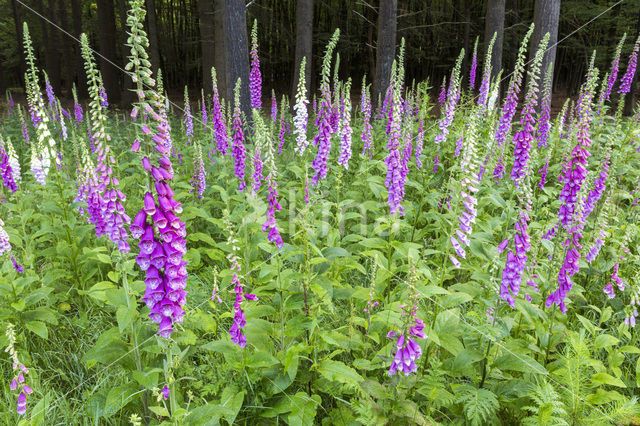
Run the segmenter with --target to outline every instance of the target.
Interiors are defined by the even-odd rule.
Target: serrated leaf
[[[340,383],[356,386],[364,379],[352,368],[340,361],[325,359],[327,360],[322,361],[317,368],[319,373],[327,379],[331,381],[336,381]]]
[[[614,386],[622,388],[626,388],[626,386],[622,380],[603,372],[597,373],[591,376],[592,383],[599,385],[605,384],[607,385]]]
[[[297,426],[310,425],[314,424],[314,419],[316,414],[317,408],[322,402],[320,396],[316,395],[309,396],[306,392],[299,392],[292,397],[290,402],[291,406],[291,414],[288,416],[289,426]]]

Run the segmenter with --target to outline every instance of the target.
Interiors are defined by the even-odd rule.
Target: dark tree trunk
[[[240,101],[241,109],[249,120],[250,116],[249,89],[249,63],[248,42],[246,20],[246,9],[244,0],[226,0],[224,9],[225,23],[225,39],[227,66],[227,98],[230,102],[233,98],[233,90],[238,79],[241,79]]]
[[[43,18],[41,21],[42,45],[45,51],[45,59],[46,71],[53,89],[56,95],[60,95],[60,54],[59,49],[60,45],[57,30],[49,25]],[[43,16],[47,16],[51,21],[56,22],[57,14],[55,10],[55,3],[51,0],[49,7],[49,11],[45,13],[44,5],[42,0],[38,0],[37,4],[38,10]]]
[[[496,77],[502,67],[502,56],[504,32],[505,0],[488,0],[487,4],[485,24],[485,53],[491,39],[495,32],[496,36],[492,52],[492,58],[491,62],[492,70],[491,75],[492,79]]]
[[[100,67],[103,78],[104,87],[111,103],[119,104],[121,99],[121,93],[119,81],[120,75],[120,71],[117,66],[116,45],[116,32],[113,0],[98,0],[97,4],[98,26],[99,24],[98,38],[100,49]]]
[[[19,62],[18,69],[20,74],[17,80],[20,84],[22,84],[25,68],[24,54],[22,46],[23,46],[23,28],[20,11],[18,4],[16,0],[12,0],[11,2],[16,34],[17,44],[17,50],[19,57]]]
[[[298,0],[296,10],[296,35],[295,58],[293,73],[293,81],[291,91],[291,96],[292,104],[295,97],[299,80],[300,67],[303,57],[306,58],[306,65],[304,73],[305,79],[305,86],[308,94],[310,93],[311,81],[312,58],[313,36],[313,0]]]
[[[73,49],[73,41],[64,34],[64,42],[62,43],[63,49],[63,54],[65,59],[63,62],[64,74],[64,86],[68,93],[71,93],[71,89],[74,79],[74,64],[72,59],[74,54]],[[58,4],[57,3],[61,27],[68,33],[73,33],[69,26],[67,4],[66,0],[56,0]]]
[[[549,33],[549,43],[543,58],[541,69],[541,73],[538,83],[540,83],[550,64],[552,63],[551,77],[553,86],[553,68],[555,67],[556,55],[556,46],[558,38],[559,15],[561,0],[536,0],[534,8],[534,29],[531,40],[529,53],[531,58],[534,56],[540,42],[546,33]]]
[[[77,93],[80,98],[85,98],[88,96],[86,79],[83,60],[81,54],[80,46],[79,42],[74,42],[74,53],[73,60],[77,85]],[[75,38],[79,40],[80,36],[83,31],[82,24],[82,5],[81,0],[71,0],[71,6],[73,26],[73,34]]]
[[[395,56],[396,36],[396,28],[397,22],[396,18],[397,0],[380,0],[378,20],[377,53],[376,51],[376,71],[373,86],[373,102],[376,104],[379,98],[384,98],[385,94],[390,82],[392,64]]]
[[[206,94],[212,93],[211,68],[215,66],[214,61],[216,56],[214,49],[215,45],[214,34],[214,8],[212,0],[198,0],[199,23],[201,51],[202,77],[202,86]]]
[[[226,79],[226,58],[224,16],[224,0],[214,0],[214,48],[215,52],[214,59],[214,65],[216,69],[218,90],[221,97],[227,97],[228,89]],[[210,71],[208,77],[208,85],[212,85]]]
[[[146,12],[148,30],[150,57],[149,59],[152,66],[152,70],[155,75],[160,67],[160,57],[159,50],[158,31],[157,22],[155,4],[155,0],[146,0]]]

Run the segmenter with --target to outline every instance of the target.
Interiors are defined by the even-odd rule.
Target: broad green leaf
[[[314,424],[314,420],[317,408],[322,402],[320,396],[316,395],[309,396],[306,392],[299,392],[292,397],[290,402],[291,406],[291,413],[288,417],[289,426],[297,426],[310,425]]]
[[[546,369],[534,359],[527,355],[519,353],[509,353],[496,359],[493,363],[493,367],[502,370],[508,370],[529,373],[533,372],[538,374],[547,375],[548,373]]]
[[[326,359],[319,364],[317,368],[319,373],[327,379],[331,381],[336,381],[344,384],[348,384],[356,387],[363,379],[354,369],[339,361],[330,360]]]
[[[48,339],[48,331],[47,327],[44,322],[38,321],[29,321],[25,324],[27,329],[36,334],[40,337],[44,339]]]
[[[600,385],[604,384],[623,388],[627,388],[623,381],[606,373],[602,372],[601,373],[597,373],[591,376],[591,380],[593,384]]]
[[[104,411],[107,416],[117,413],[122,408],[133,399],[134,395],[138,390],[138,388],[136,384],[130,382],[110,389],[107,395]]]

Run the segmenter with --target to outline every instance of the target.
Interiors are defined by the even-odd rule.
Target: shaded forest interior
[[[299,45],[308,44],[312,50],[311,67],[307,70],[312,89],[317,88],[320,62],[326,43],[335,28],[340,28],[341,34],[337,49],[340,56],[340,77],[360,81],[365,73],[372,82],[376,74],[376,57],[381,35],[378,28],[394,18],[395,29],[392,50],[406,38],[406,81],[430,79],[432,86],[438,87],[463,47],[467,53],[463,70],[468,68],[476,36],[479,40],[477,53],[482,56],[486,35],[500,30],[487,20],[487,8],[497,6],[502,19],[501,67],[509,71],[514,65],[519,42],[534,18],[535,0],[170,0],[145,0],[148,12],[146,25],[151,45],[150,49],[153,66],[162,68],[166,88],[172,93],[181,93],[185,84],[193,89],[210,90],[210,67],[215,66],[219,75],[224,75],[230,55],[238,52],[233,48],[224,48],[228,40],[243,39],[245,44],[253,21],[257,20],[260,61],[264,84],[263,96],[270,96],[271,92],[291,94],[297,74],[296,48],[301,56],[306,50]],[[91,45],[120,68],[127,62],[126,31],[127,0],[2,0],[3,7],[0,12],[0,90],[22,86],[23,63],[21,22],[28,22],[39,57],[57,94],[69,96],[73,82],[77,85],[81,96],[86,93],[79,43],[73,39],[83,32],[89,33]],[[559,6],[554,91],[569,94],[577,92],[592,51],[597,50],[596,66],[605,70],[611,60],[617,43],[624,32],[628,34],[622,55],[629,54],[640,26],[640,0],[545,0]],[[116,103],[127,100],[130,82],[123,72],[102,59],[100,63],[109,97]],[[245,13],[245,28],[227,24],[232,17],[225,15],[225,8]],[[396,9],[393,17],[381,19],[385,4]],[[229,98],[229,83],[223,79],[219,84],[222,94]],[[37,15],[45,16],[49,23]]]

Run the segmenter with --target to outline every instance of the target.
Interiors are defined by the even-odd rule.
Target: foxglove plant
[[[277,101],[274,88],[273,90],[272,88],[272,97],[271,114],[271,118],[274,123],[276,123],[277,119],[278,108],[277,105]],[[303,63],[306,63],[306,57],[303,57]],[[306,68],[301,64],[301,70],[304,70]],[[306,85],[305,87],[305,95],[306,93]],[[299,89],[300,85],[299,87],[298,85],[298,91]],[[303,73],[303,71],[299,72]]]
[[[387,168],[387,173],[385,181],[385,185],[388,190],[388,203],[391,215],[398,213],[404,216],[404,209],[401,203],[404,198],[404,182],[403,161],[400,152],[400,141],[401,137],[402,121],[400,97],[400,89],[403,79],[401,71],[394,60],[392,67],[392,75],[390,87],[392,92],[390,104],[391,112],[390,129],[387,143],[387,147],[389,152],[385,160]]]
[[[457,257],[458,257],[462,259],[466,258],[466,252],[462,246],[470,246],[470,238],[477,215],[477,200],[474,195],[478,190],[478,182],[477,164],[478,160],[476,148],[477,130],[477,122],[482,111],[476,107],[478,111],[472,111],[469,120],[468,127],[465,128],[465,144],[463,153],[460,164],[461,176],[461,189],[459,195],[463,209],[458,219],[460,223],[459,228],[450,238],[450,242],[456,254],[456,257],[452,255],[449,259],[455,267],[460,267],[461,263]]]
[[[619,277],[618,273],[619,269],[619,263],[616,263],[613,268],[613,271],[609,283],[603,288],[603,292],[607,295],[607,297],[611,299],[615,297],[615,292],[613,288],[613,283],[618,287],[619,291],[624,291],[625,287],[623,280]]]
[[[5,139],[5,145],[8,159],[8,163],[11,168],[12,175],[13,181],[17,184],[21,182],[21,168],[19,160],[10,138]],[[2,143],[0,140],[0,144]]]
[[[593,229],[599,229],[598,234],[594,241],[592,245],[587,252],[585,259],[588,263],[592,263],[598,256],[606,240],[607,235],[608,221],[611,208],[611,200],[607,199],[603,208],[603,213],[600,220],[598,222],[598,226]]]
[[[370,160],[373,158],[374,150],[372,144],[372,133],[371,116],[372,112],[371,97],[368,84],[366,86],[366,75],[363,79],[361,97],[361,110],[363,114],[363,130],[361,134],[361,138],[363,142],[363,147],[362,154],[366,155],[368,152]]]
[[[222,110],[217,83],[216,69],[213,67],[211,71],[212,75],[213,89],[212,98],[213,102],[212,115],[212,122],[214,130],[216,143],[218,152],[224,155],[227,155],[228,145],[228,135],[227,128]]]
[[[617,46],[611,65],[609,76],[607,80],[607,88],[603,96],[603,100],[609,100],[611,93],[616,81],[619,70],[619,66],[621,53],[622,48],[626,39],[626,33],[624,33],[622,37]]]
[[[404,326],[402,330],[398,331],[393,330],[387,334],[387,338],[396,339],[396,351],[389,369],[388,374],[390,376],[400,372],[407,376],[417,371],[417,366],[416,362],[420,357],[422,353],[422,349],[415,339],[416,337],[426,339],[427,335],[424,332],[425,324],[423,320],[417,317],[418,301],[418,294],[415,288],[418,278],[412,263],[410,266],[411,271],[409,276],[408,285],[410,293],[410,310],[408,314],[405,309],[407,305],[401,305]]]
[[[251,37],[252,41],[250,54],[251,58],[251,65],[249,79],[249,83],[251,107],[255,109],[260,110],[262,106],[262,82],[258,52],[257,29],[257,20],[254,20],[254,22],[251,33]]]
[[[165,108],[165,100],[161,93],[155,90],[146,49],[149,44],[143,26],[145,15],[144,0],[131,0],[131,8],[127,20],[130,30],[128,45],[131,49],[130,61],[127,66],[135,83],[138,102],[135,107],[147,115],[150,119],[144,124],[140,125],[144,136],[145,155],[142,159],[143,168],[150,173],[147,177],[147,191],[144,197],[144,206],[137,214],[130,228],[134,238],[139,239],[140,252],[136,260],[141,269],[146,273],[146,289],[143,299],[150,311],[149,318],[159,325],[158,335],[167,339],[173,331],[173,325],[183,321],[184,311],[182,307],[186,301],[187,262],[183,258],[186,252],[186,232],[185,223],[176,215],[182,212],[182,205],[175,200],[170,184],[173,179],[173,171],[170,159],[171,147]],[[150,177],[154,183],[155,193],[151,193]]]
[[[424,134],[424,129],[423,120],[420,118],[418,130],[416,136],[416,147],[415,152],[416,164],[418,169],[422,168],[422,163],[421,158],[423,150]]]
[[[242,331],[246,324],[246,320],[244,312],[242,308],[242,302],[245,300],[251,300],[256,301],[257,297],[252,294],[245,294],[243,285],[241,279],[241,264],[239,256],[239,252],[238,241],[235,237],[231,223],[228,218],[230,214],[226,210],[223,215],[226,223],[228,237],[227,242],[231,249],[231,253],[226,256],[230,264],[230,268],[233,273],[231,284],[234,285],[235,300],[234,304],[233,323],[229,331],[232,342],[242,348],[246,347],[247,340]]]
[[[338,164],[342,165],[346,169],[348,169],[348,164],[352,154],[352,130],[350,125],[351,119],[351,102],[350,95],[351,79],[349,79],[343,88],[344,92],[341,98],[341,119],[339,136],[341,141],[341,148],[338,160]]]
[[[131,224],[131,220],[125,211],[123,204],[126,200],[126,196],[119,188],[119,181],[113,174],[114,168],[117,172],[117,163],[109,145],[110,136],[106,131],[106,112],[102,102],[99,83],[101,79],[99,71],[96,69],[92,51],[89,46],[86,34],[82,33],[81,38],[81,49],[87,75],[89,95],[91,99],[89,116],[90,118],[92,134],[96,143],[97,163],[95,174],[97,178],[98,185],[96,189],[100,211],[96,211],[97,215],[92,217],[92,222],[95,226],[96,236],[107,235],[118,248],[121,253],[129,253],[130,247],[127,241],[128,235],[125,225]]]
[[[636,71],[638,55],[638,51],[640,50],[640,36],[638,36],[634,45],[633,50],[628,60],[626,71],[621,79],[619,88],[618,93],[623,95],[629,93],[631,90],[631,85]]]
[[[538,148],[547,147],[548,143],[550,128],[551,99],[552,95],[552,85],[551,85],[553,73],[553,64],[550,63],[545,74],[542,98],[540,102],[540,114],[538,120],[537,136]]]
[[[546,306],[558,305],[563,313],[566,312],[565,300],[573,284],[571,278],[578,272],[582,235],[581,231],[584,224],[581,220],[582,216],[577,210],[579,196],[578,194],[586,178],[587,172],[587,159],[590,155],[588,149],[591,143],[589,128],[592,117],[591,110],[591,104],[597,77],[597,69],[593,69],[593,58],[592,60],[579,105],[577,129],[577,142],[568,161],[563,178],[564,186],[560,194],[559,198],[562,203],[559,210],[560,223],[567,231],[567,236],[564,245],[567,247],[563,263],[558,275],[558,288],[547,297]]]
[[[525,63],[524,63],[529,39],[533,31],[533,23],[521,42],[515,67],[510,81],[499,122],[494,138],[499,147],[503,145],[511,128],[513,118],[516,111],[520,89],[522,81]]]
[[[483,113],[487,110],[487,104],[489,96],[491,73],[492,72],[491,63],[492,52],[495,41],[497,35],[498,34],[494,33],[489,43],[485,57],[483,70],[483,74],[479,91],[479,96],[476,104],[480,105]]]
[[[322,65],[320,90],[321,92],[321,102],[317,120],[318,132],[314,140],[314,145],[317,145],[318,149],[317,155],[312,164],[313,168],[316,172],[312,180],[314,186],[318,184],[319,180],[325,178],[328,170],[327,163],[331,148],[331,137],[333,132],[331,123],[332,107],[331,93],[329,83],[329,78],[332,54],[337,44],[340,32],[336,29],[327,46]]]
[[[472,92],[475,88],[476,77],[477,63],[477,54],[478,38],[477,36],[474,45],[474,49],[473,51],[471,65],[469,77],[470,83],[470,89]]]
[[[194,169],[194,173],[190,182],[192,186],[191,192],[196,192],[197,198],[201,199],[203,198],[203,194],[206,188],[206,172],[202,156],[202,151],[199,143],[197,141],[194,146],[194,158],[193,163]]]
[[[74,116],[76,123],[76,127],[78,127],[83,120],[83,110],[78,100],[75,84],[74,84],[72,88],[72,92],[74,101]]]
[[[10,252],[12,248],[9,240],[9,236],[5,229],[3,228],[4,224],[4,223],[1,218],[0,221],[0,256]]]
[[[46,114],[42,97],[40,92],[34,54],[27,24],[24,22],[23,29],[25,55],[29,69],[27,73],[29,84],[27,84],[29,106],[32,113],[32,117],[35,117],[34,123],[38,140],[37,144],[32,144],[32,148],[31,169],[37,181],[44,186],[51,164],[51,158],[58,158],[55,142],[48,127],[49,119]]]
[[[188,94],[188,89],[185,85],[184,94],[184,117],[183,122],[185,126],[185,135],[187,139],[187,145],[191,142],[194,134],[193,123],[193,117],[192,117]]]
[[[446,80],[446,76],[444,76],[442,81],[441,88],[438,98],[438,104],[440,107],[444,107],[447,97]]]
[[[540,42],[536,53],[528,72],[529,83],[522,110],[520,123],[522,127],[515,135],[513,139],[515,147],[514,152],[514,161],[511,173],[511,176],[517,187],[528,171],[528,163],[530,155],[531,144],[534,140],[535,127],[534,129],[535,120],[533,116],[536,107],[538,103],[538,82],[542,60],[549,39],[548,32]]]
[[[4,186],[7,187],[13,194],[18,190],[17,185],[14,179],[14,175],[12,167],[10,164],[10,160],[8,155],[6,151],[2,140],[0,138],[0,174],[2,177]]]
[[[235,175],[240,181],[238,191],[243,191],[246,186],[244,178],[245,174],[245,169],[246,149],[244,145],[244,140],[243,125],[241,117],[240,102],[240,90],[241,82],[239,78],[235,86],[233,122],[232,137],[232,155],[234,159],[234,169]]]
[[[440,132],[435,136],[435,143],[438,144],[445,141],[449,132],[449,128],[453,121],[456,106],[460,97],[460,74],[461,64],[464,57],[464,49],[462,49],[458,57],[453,70],[451,74],[447,93],[446,102],[444,106],[444,113],[439,123]]]
[[[13,378],[10,384],[10,390],[20,392],[17,400],[16,411],[18,415],[22,416],[26,413],[27,403],[27,396],[33,392],[31,387],[26,383],[25,376],[29,371],[19,359],[17,351],[15,347],[16,343],[16,337],[14,327],[12,323],[8,323],[5,332],[8,341],[8,345],[5,351],[10,355],[12,362]]]
[[[293,119],[294,125],[294,134],[296,134],[296,140],[297,144],[294,149],[299,155],[303,155],[309,142],[307,136],[308,108],[308,103],[306,91],[305,77],[306,61],[306,57],[303,57],[300,65],[298,85],[296,95],[296,102],[294,106],[295,114]],[[275,101],[275,93],[273,93],[272,116],[274,123],[276,122],[277,108]]]
[[[284,145],[285,139],[285,134],[287,131],[287,123],[286,112],[288,109],[288,105],[286,95],[283,95],[281,104],[280,123],[280,129],[278,137],[279,141],[278,148],[278,155],[282,154],[282,149]]]
[[[207,128],[208,116],[207,107],[205,98],[204,94],[204,90],[201,90],[201,120],[202,124],[205,129]]]
[[[275,214],[282,208],[278,201],[277,182],[277,168],[275,162],[275,158],[274,149],[271,136],[268,131],[267,127],[259,114],[256,114],[255,126],[257,137],[262,139],[266,145],[265,159],[269,172],[266,178],[268,190],[267,201],[268,202],[267,219],[262,225],[262,232],[268,232],[268,240],[278,248],[282,248],[283,241],[277,227]]]

